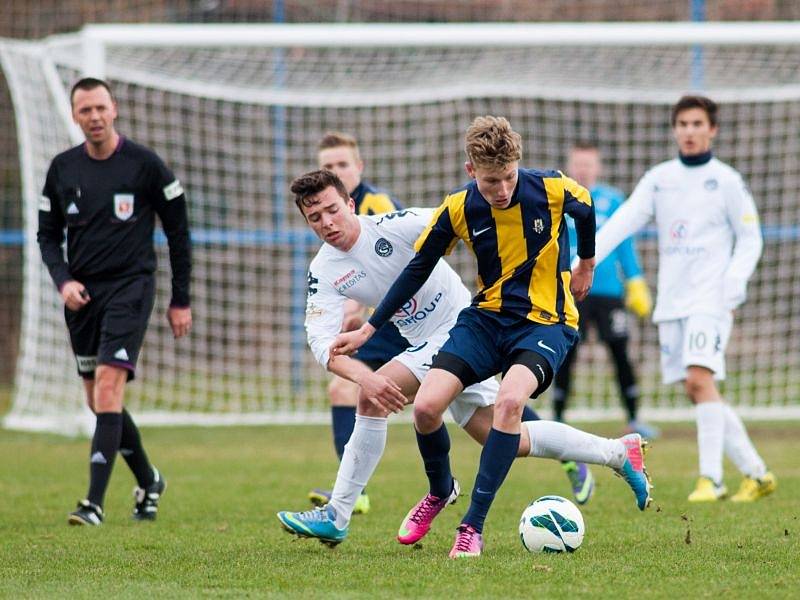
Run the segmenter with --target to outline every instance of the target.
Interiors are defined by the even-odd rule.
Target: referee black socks
[[[125,408],[122,412],[122,429],[119,449],[124,459],[136,478],[139,487],[146,489],[153,483],[154,479],[153,470],[146,453],[142,445],[139,431],[131,416]]]
[[[92,503],[102,507],[105,493],[112,470],[115,458],[120,446],[120,442],[122,434],[122,415],[118,413],[97,413],[96,418],[96,427],[91,447],[90,460],[90,484],[87,499]]]

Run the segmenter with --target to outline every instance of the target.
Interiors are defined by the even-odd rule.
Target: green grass
[[[647,460],[656,483],[654,509],[640,514],[626,486],[606,469],[595,469],[599,484],[594,499],[582,509],[588,530],[583,546],[573,555],[529,555],[523,550],[517,535],[517,519],[530,500],[548,493],[568,495],[567,479],[553,461],[518,460],[496,500],[486,526],[486,551],[480,560],[451,561],[446,556],[468,497],[444,511],[420,548],[404,547],[393,540],[401,518],[425,490],[425,480],[410,425],[391,426],[386,454],[369,487],[373,511],[354,518],[348,540],[333,551],[312,540],[295,540],[281,530],[273,513],[282,509],[305,509],[307,488],[330,483],[336,471],[328,427],[296,427],[147,429],[144,434],[149,452],[170,482],[157,523],[133,523],[129,518],[133,479],[119,458],[106,502],[107,521],[101,529],[67,527],[66,514],[86,490],[88,442],[0,430],[0,597],[200,597],[204,596],[414,598],[721,597],[796,597],[800,578],[796,560],[800,554],[800,440],[797,423],[751,427],[756,444],[780,480],[777,494],[753,505],[690,506],[685,499],[694,482],[696,460],[693,427],[669,425]],[[480,449],[453,427],[453,469],[470,491]],[[733,467],[727,466],[729,488],[739,485]],[[614,435],[614,427],[599,425],[591,429]]]

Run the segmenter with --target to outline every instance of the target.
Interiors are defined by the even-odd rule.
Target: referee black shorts
[[[78,374],[87,379],[93,379],[96,366],[102,364],[119,367],[128,370],[128,381],[134,378],[136,365],[154,303],[155,295],[155,275],[140,275],[133,277],[100,281],[82,282],[88,290],[91,299],[89,303],[76,312],[65,308],[65,318],[77,364]]]

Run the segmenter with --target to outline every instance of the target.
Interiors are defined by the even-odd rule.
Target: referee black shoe
[[[101,507],[84,499],[79,502],[76,510],[69,515],[68,522],[71,525],[75,525],[80,526],[84,525],[91,526],[98,526],[102,524],[103,520],[103,512]]]
[[[166,482],[157,469],[153,466],[154,479],[152,483],[146,488],[135,487],[133,492],[136,502],[132,515],[135,520],[147,520],[152,521],[156,519],[159,499],[166,489]]]

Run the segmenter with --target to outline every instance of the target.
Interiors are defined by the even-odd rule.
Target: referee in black
[[[83,377],[88,404],[97,417],[90,453],[90,479],[88,495],[69,516],[70,525],[100,525],[103,520],[103,500],[118,450],[123,456],[136,479],[134,519],[153,520],[167,482],[149,462],[134,421],[123,407],[124,384],[134,377],[137,360],[154,302],[156,258],[153,242],[155,215],[159,216],[168,241],[172,278],[172,295],[167,317],[176,339],[189,333],[192,323],[189,292],[191,256],[186,203],[181,184],[154,152],[118,134],[114,125],[118,108],[106,81],[86,77],[75,84],[70,93],[73,119],[85,135],[85,142],[56,156],[49,168],[39,208],[39,228],[37,237],[42,257],[64,301],[66,321],[79,375]],[[66,229],[67,261],[61,249]]]

